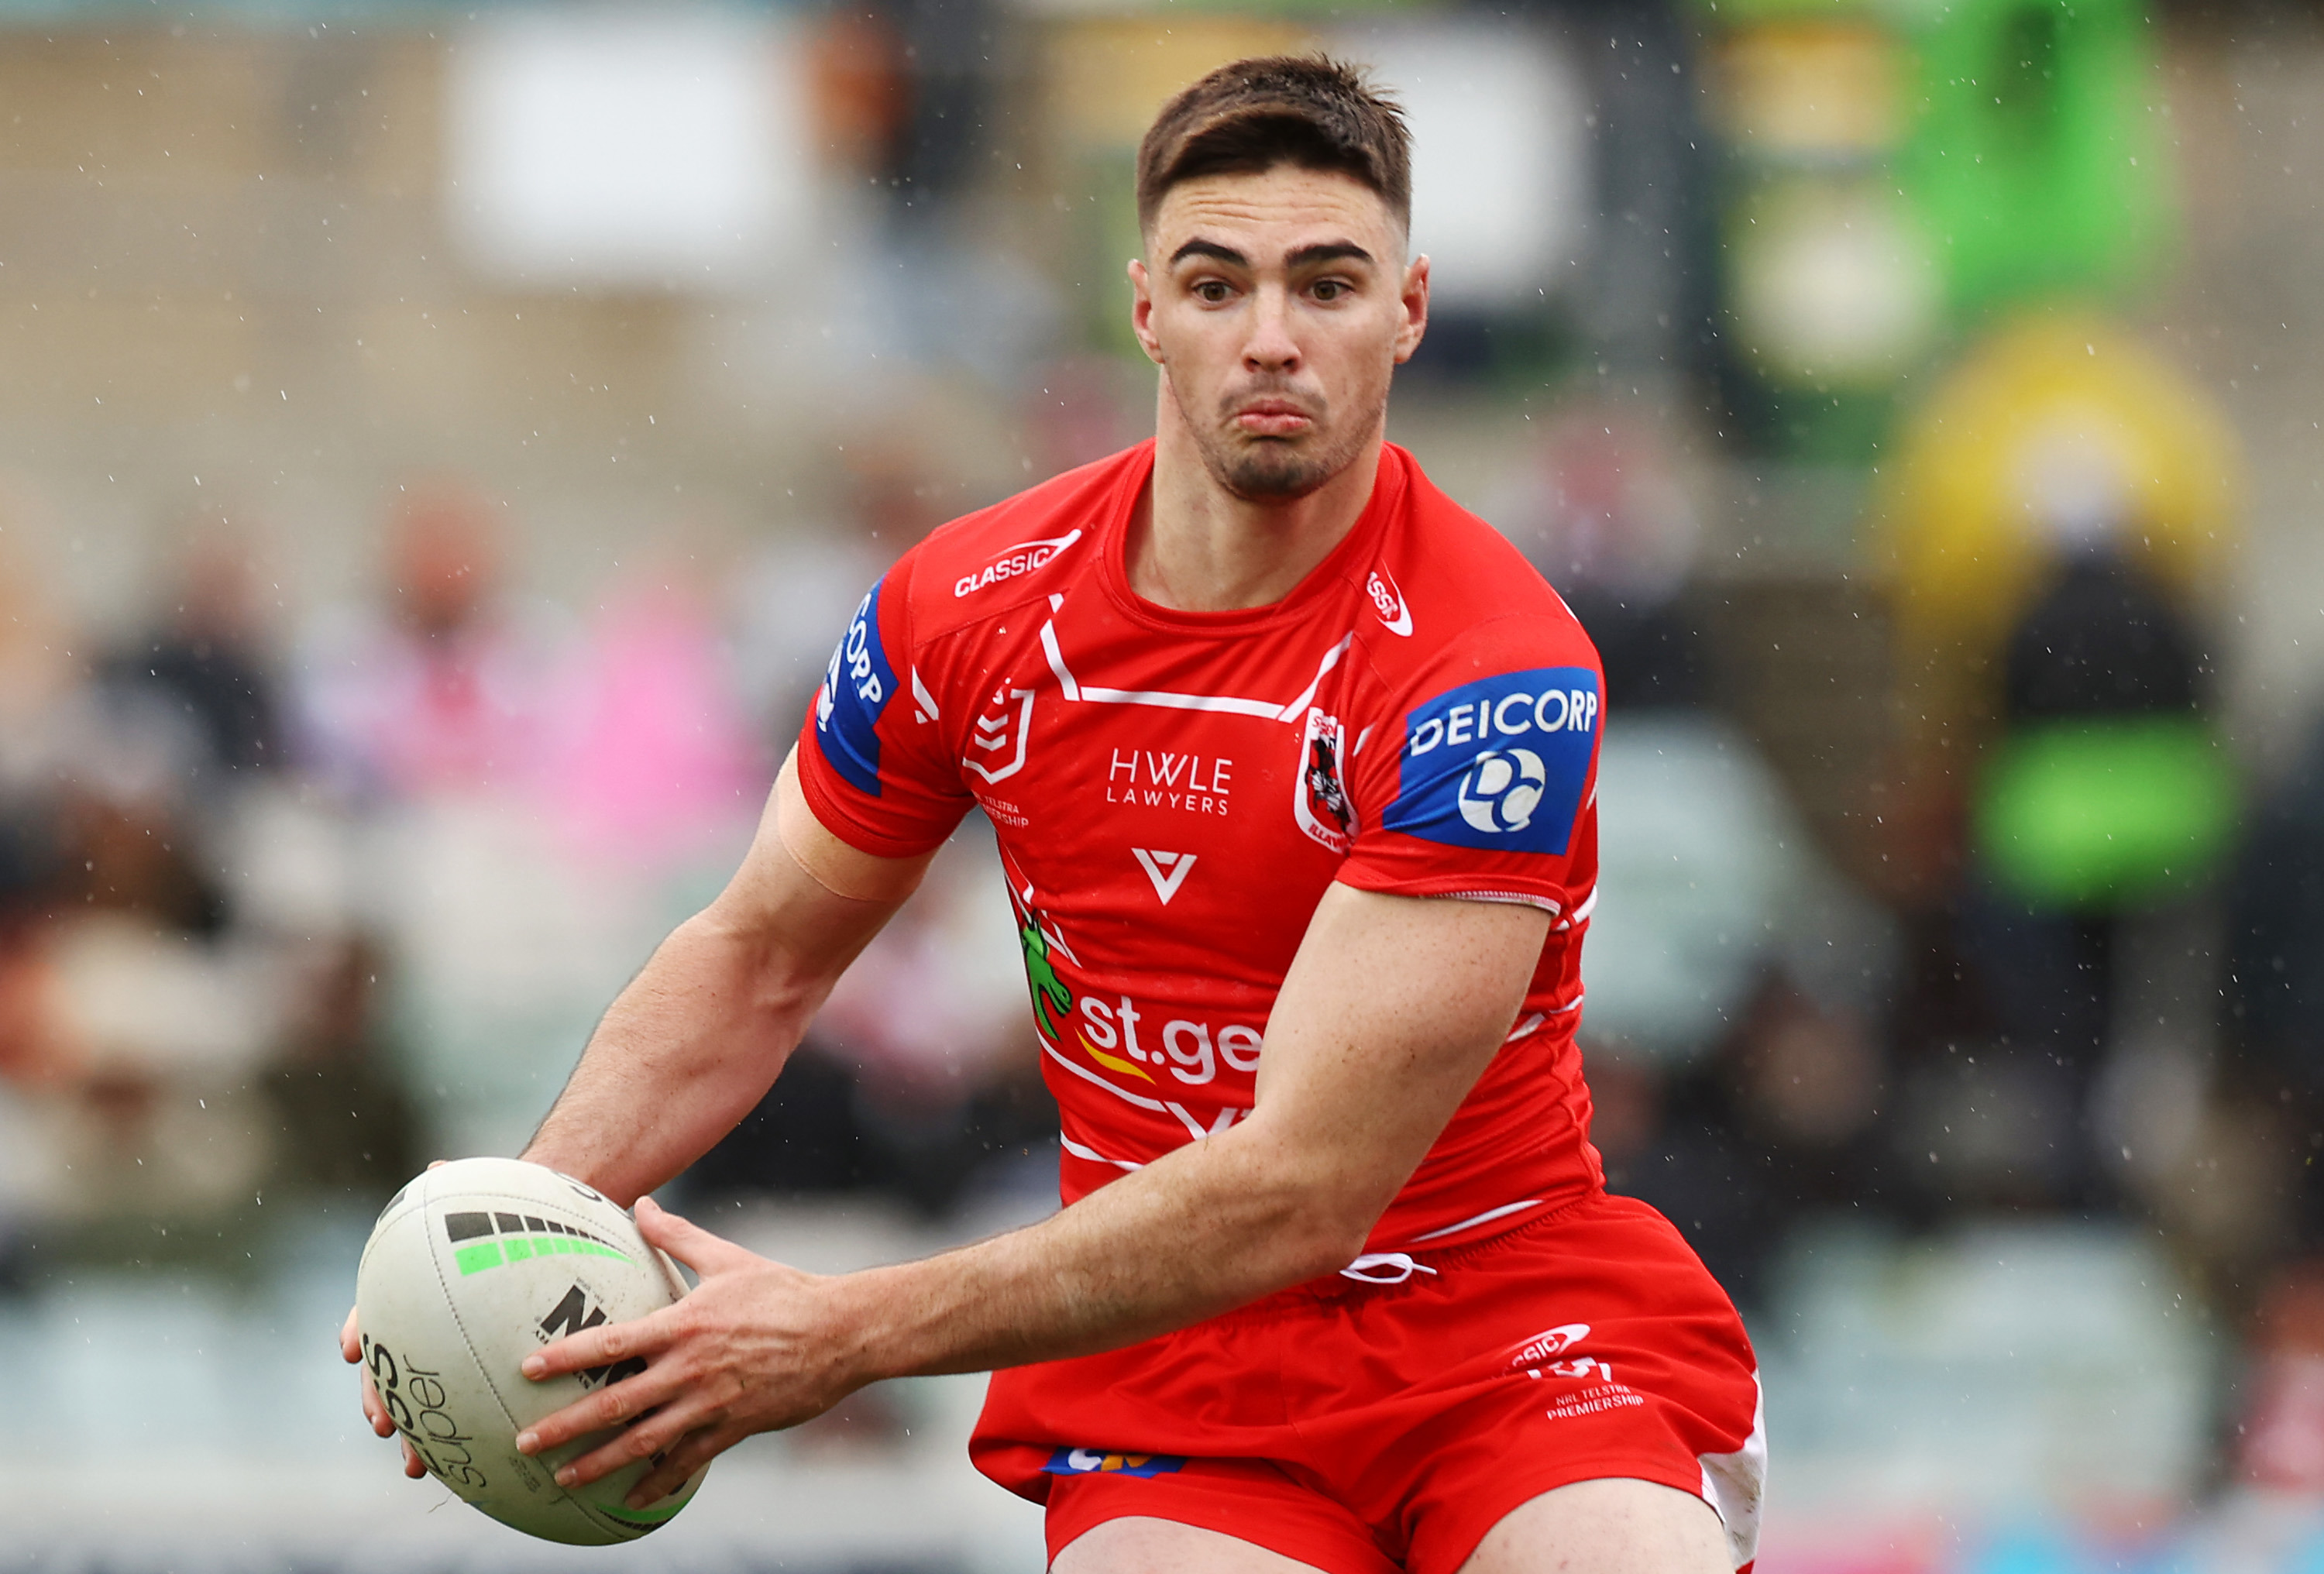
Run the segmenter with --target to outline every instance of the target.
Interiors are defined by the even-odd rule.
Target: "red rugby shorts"
[[[1413,1256],[1410,1275],[1388,1284],[1333,1276],[1120,1351],[996,1373],[971,1449],[979,1469],[1018,1494],[1047,1504],[1050,1556],[1109,1518],[1147,1515],[1221,1531],[1335,1574],[1453,1574],[1496,1523],[1526,1500],[1565,1484],[1604,1477],[1639,1477],[1702,1496],[1722,1518],[1738,1569],[1753,1560],[1765,1452],[1754,1354],[1731,1304],[1673,1227],[1651,1208],[1630,1199],[1599,1196],[1478,1244]]]

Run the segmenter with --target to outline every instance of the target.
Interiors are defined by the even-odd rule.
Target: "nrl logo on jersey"
[[[970,753],[962,758],[963,768],[978,775],[988,784],[997,783],[1017,774],[1026,764],[1036,694],[1031,688],[999,688],[974,719]]]
[[[1345,736],[1342,722],[1315,706],[1307,711],[1301,743],[1301,765],[1293,785],[1295,820],[1304,833],[1336,854],[1348,851],[1355,827],[1353,809],[1344,780]]]
[[[954,598],[961,598],[994,584],[1039,569],[1078,541],[1084,532],[1077,529],[1062,537],[1019,543],[1005,548],[980,570],[960,576],[954,587]]]

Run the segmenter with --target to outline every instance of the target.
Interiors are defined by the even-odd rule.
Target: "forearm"
[[[829,1281],[836,1319],[860,1330],[855,1354],[862,1381],[902,1375],[981,1370],[1111,1349],[1175,1329],[1342,1266],[1360,1252],[1370,1226],[1393,1193],[1395,1178],[1323,1170],[1254,1123],[1178,1149],[1038,1224],[940,1256]]]
[[[1336,887],[1322,902],[1270,1018],[1253,1114],[1221,1133],[1173,1150],[1038,1225],[941,1256],[825,1283],[862,1378],[1010,1366],[1120,1348],[1347,1266],[1501,1044],[1540,953],[1547,917],[1532,908],[1373,896]]]
[[[830,984],[768,954],[768,944],[724,923],[715,907],[687,921],[669,934],[601,1019],[572,1078],[522,1156],[581,1178],[624,1206],[669,1181],[732,1129],[764,1093],[807,1028]]]
[[[664,1456],[639,1489],[648,1500],[749,1432],[797,1424],[863,1385],[891,1376],[988,1369],[1092,1354],[1170,1331],[1349,1265],[1504,1039],[1540,953],[1548,918],[1533,908],[1388,897],[1334,887],[1322,900],[1270,1017],[1250,1114],[1223,1130],[1167,1152],[1038,1225],[920,1262],[824,1278],[762,1259],[659,1210],[640,1210],[647,1236],[703,1275],[696,1293],[644,1320],[594,1329],[552,1345],[526,1365],[535,1378],[641,1356],[647,1371],[569,1406],[527,1436],[536,1450],[620,1423],[630,1429],[572,1466],[576,1479],[595,1479],[644,1454]]]
[[[840,975],[918,884],[927,858],[890,861],[854,851],[816,824],[798,787],[795,758],[785,759],[749,854],[720,897],[670,934],[601,1019],[576,1070],[523,1156],[583,1179],[625,1206],[669,1180],[727,1133],[766,1091]]]

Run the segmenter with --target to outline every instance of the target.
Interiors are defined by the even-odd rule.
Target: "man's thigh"
[[[1125,1517],[1105,1521],[1076,1538],[1052,1560],[1051,1574],[1324,1574],[1313,1566],[1217,1531],[1151,1517]]]
[[[1463,1565],[1462,1574],[1731,1574],[1729,1542],[1717,1513],[1700,1496],[1656,1483],[1629,1477],[1580,1481],[1533,1497],[1499,1520]]]
[[[1379,1549],[1370,1529],[1342,1505],[1268,1461],[1242,1459],[1178,1460],[1179,1468],[1142,1478],[1121,1472],[1078,1474],[1060,1477],[1050,1491],[1047,1529],[1052,1568],[1063,1574],[1146,1574],[1185,1569],[1194,1574],[1402,1574]]]

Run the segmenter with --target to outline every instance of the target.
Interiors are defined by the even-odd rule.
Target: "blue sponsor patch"
[[[1041,1469],[1051,1475],[1117,1474],[1148,1478],[1180,1471],[1188,1460],[1184,1457],[1102,1452],[1089,1449],[1059,1449]]]
[[[868,796],[881,796],[879,719],[896,689],[895,676],[881,646],[877,607],[883,581],[876,583],[859,605],[827,667],[825,677],[816,702],[816,736],[825,759],[849,783]]]
[[[1441,844],[1483,850],[1565,854],[1588,774],[1600,711],[1599,676],[1587,667],[1554,667],[1508,673],[1471,682],[1436,695],[1407,713],[1397,796],[1382,816],[1383,827]]]

